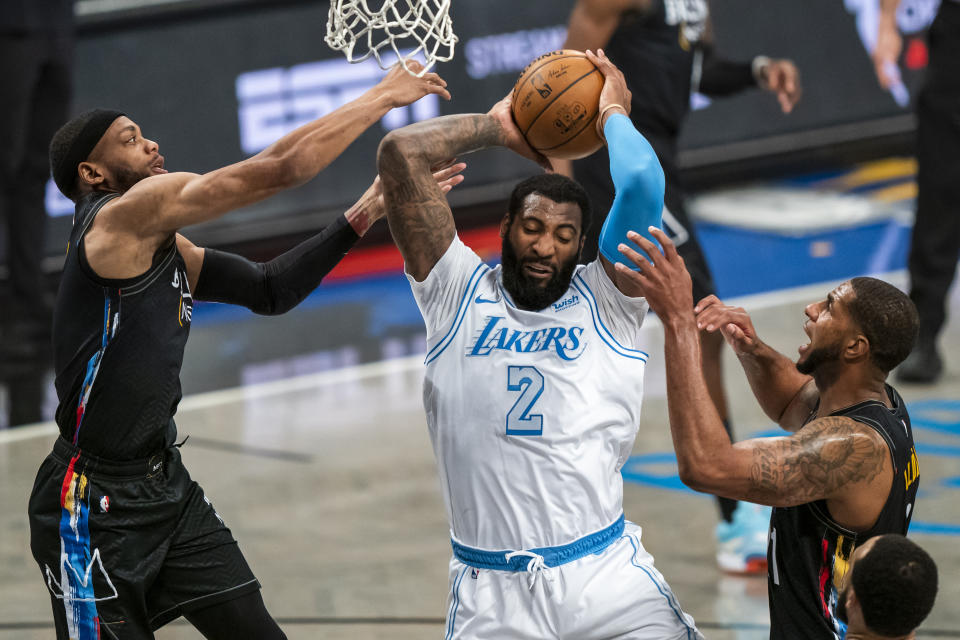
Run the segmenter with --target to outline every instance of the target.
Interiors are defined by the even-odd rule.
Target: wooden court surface
[[[244,388],[185,397],[177,417],[181,437],[191,436],[181,452],[186,465],[233,531],[263,587],[264,600],[290,638],[441,638],[446,607],[449,536],[421,403],[422,360],[412,357]],[[718,515],[712,498],[628,482],[625,486],[625,515],[643,527],[643,541],[687,612],[693,615],[707,639],[752,640],[767,637],[766,580],[720,576],[715,566],[713,530]],[[909,405],[923,406],[929,427],[916,428],[921,470],[921,491],[913,518],[930,526],[912,536],[939,564],[941,583],[937,604],[919,637],[960,637],[960,565],[957,548],[960,536],[960,376],[958,303],[953,299],[953,322],[943,339],[948,373],[933,387],[897,385]],[[27,640],[53,638],[47,590],[29,551],[26,505],[36,470],[54,440],[52,427],[41,425],[0,433],[0,640]],[[800,327],[803,305],[826,294],[829,284],[745,300],[762,339],[792,357],[805,339]],[[642,422],[633,453],[671,452],[665,398],[661,327],[653,321],[647,328],[649,354]],[[725,362],[735,429],[740,439],[773,428],[757,407],[735,358],[729,352]],[[156,637],[166,640],[201,638],[182,621],[162,629]],[[649,466],[651,475],[674,475],[673,464]]]

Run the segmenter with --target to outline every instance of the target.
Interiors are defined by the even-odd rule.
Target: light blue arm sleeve
[[[647,230],[649,226],[661,227],[665,182],[664,173],[652,146],[636,129],[626,115],[618,113],[608,117],[604,127],[610,161],[610,172],[615,188],[615,198],[601,231],[599,239],[599,251],[611,263],[622,262],[632,269],[638,269],[616,249],[620,243],[631,244],[626,235],[629,230],[636,231],[657,244]]]

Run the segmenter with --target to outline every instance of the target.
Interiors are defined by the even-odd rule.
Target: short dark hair
[[[938,573],[936,565],[928,553],[904,536],[890,534],[879,537],[867,554],[857,559],[853,566],[851,581],[866,624],[874,632],[884,636],[897,637],[909,634],[926,618],[933,606],[938,587]]]
[[[581,234],[585,235],[590,226],[592,213],[589,197],[581,185],[575,181],[560,174],[539,174],[526,179],[517,184],[510,196],[508,207],[508,219],[511,225],[517,213],[522,210],[524,200],[532,193],[537,193],[559,203],[573,202],[579,206],[581,213]]]
[[[847,305],[853,320],[857,323],[869,342],[871,361],[886,374],[903,361],[912,350],[917,338],[919,323],[918,313],[914,304],[908,296],[892,285],[876,278],[866,277],[857,277],[850,281],[855,296]]]

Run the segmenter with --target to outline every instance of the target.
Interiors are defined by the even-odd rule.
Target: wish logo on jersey
[[[501,316],[488,316],[485,324],[467,350],[467,356],[488,356],[497,351],[510,351],[518,353],[530,353],[548,351],[553,351],[563,360],[571,361],[577,359],[583,353],[586,343],[582,338],[584,330],[581,326],[563,327],[551,327],[534,330],[516,329],[505,324],[505,318]]]

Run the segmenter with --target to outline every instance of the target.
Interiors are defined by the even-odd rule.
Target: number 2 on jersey
[[[525,366],[508,366],[507,390],[521,392],[516,401],[506,416],[506,434],[518,436],[541,436],[543,429],[543,416],[539,414],[532,414],[531,410],[543,392],[544,386],[544,377],[535,367]]]

